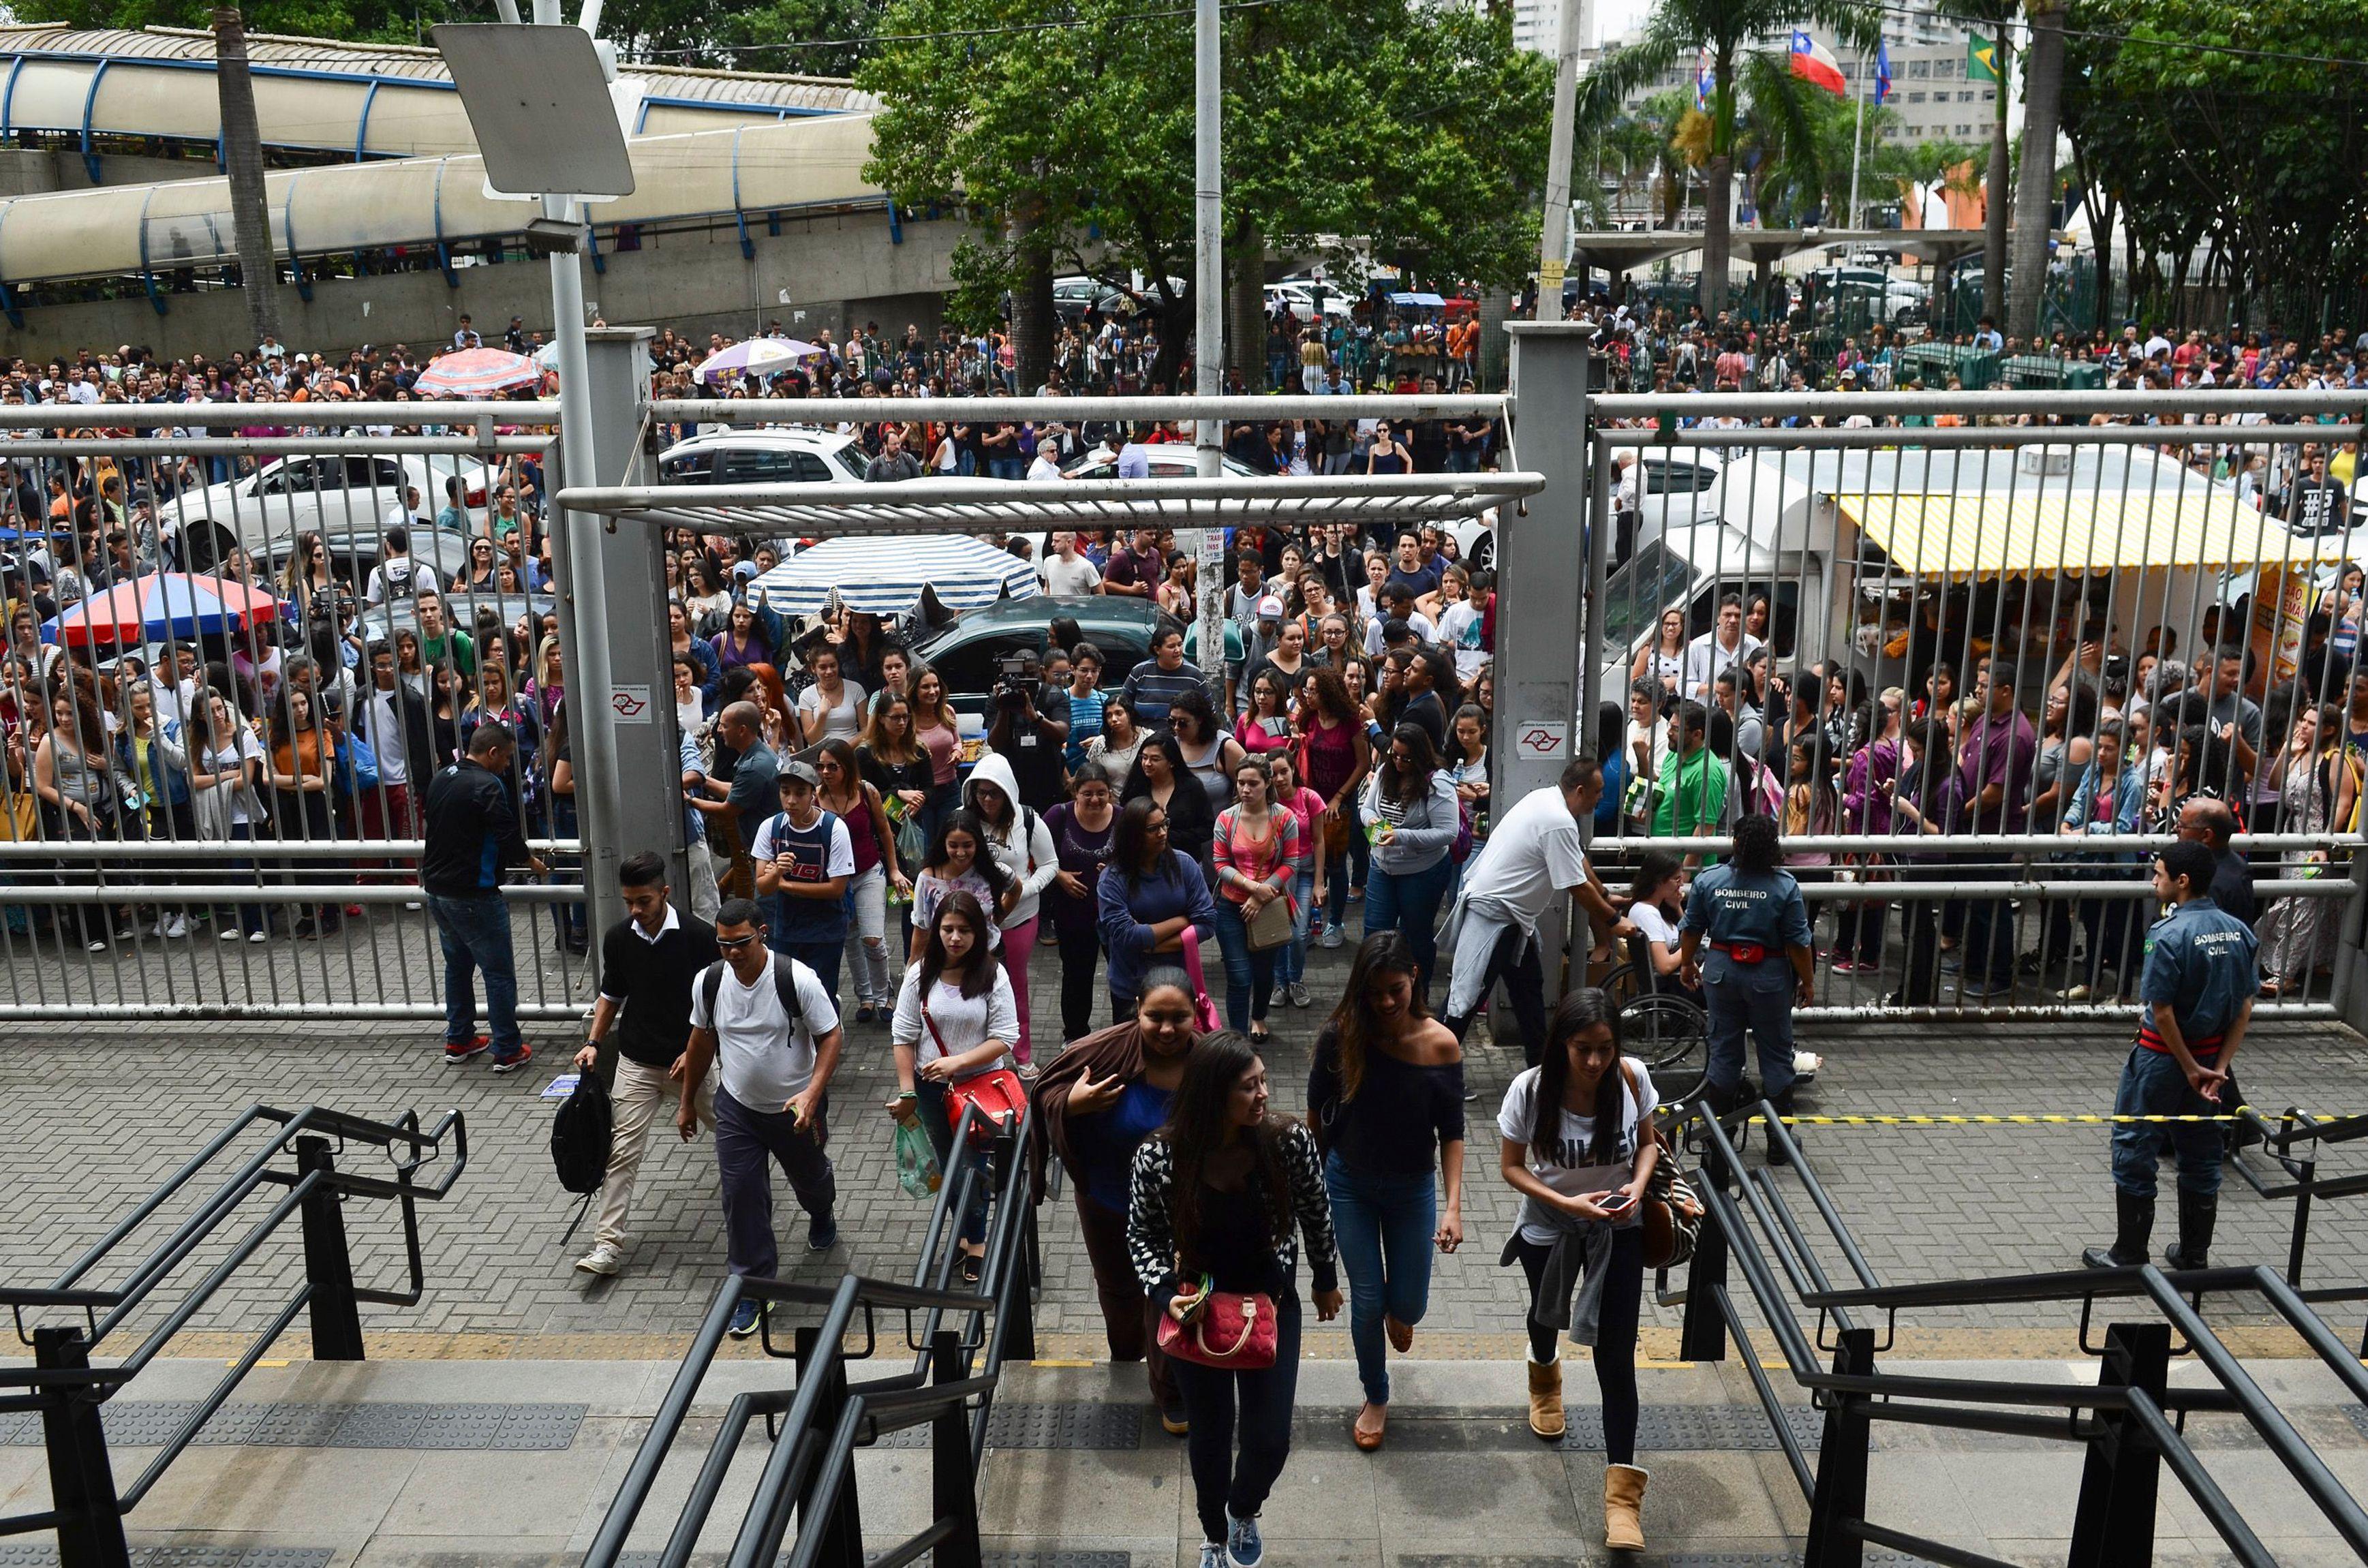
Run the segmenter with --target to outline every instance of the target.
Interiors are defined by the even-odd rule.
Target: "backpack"
[[[613,1126],[613,1109],[608,1094],[596,1072],[581,1071],[575,1089],[554,1115],[550,1144],[556,1173],[564,1191],[588,1196],[601,1188],[609,1157]]]
[[[803,1022],[802,1007],[793,972],[793,960],[777,953],[773,955],[772,972],[777,997],[786,1013],[792,1034]],[[700,983],[701,1001],[712,1026],[727,962],[719,959],[701,973]]]

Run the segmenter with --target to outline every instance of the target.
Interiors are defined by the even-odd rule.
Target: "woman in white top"
[[[1008,1063],[1008,1048],[1019,1033],[1019,1015],[1008,977],[987,946],[988,917],[975,897],[960,890],[949,893],[935,912],[915,964],[905,970],[892,1024],[892,1048],[900,1092],[885,1108],[900,1123],[918,1120],[932,1142],[948,1180],[953,1179],[954,1128],[948,1110],[947,1087]],[[987,1204],[983,1155],[965,1152],[976,1171],[959,1236],[964,1280],[978,1281]]]
[[[839,652],[824,643],[806,654],[806,666],[814,682],[797,697],[797,712],[804,745],[813,745],[831,738],[853,743],[860,733],[865,693],[858,684],[842,678]]]
[[[1660,1150],[1652,1119],[1658,1097],[1644,1063],[1619,1051],[1616,1008],[1602,991],[1589,987],[1569,992],[1554,1010],[1540,1064],[1515,1077],[1499,1109],[1500,1173],[1523,1199],[1519,1228],[1508,1250],[1523,1267],[1530,1289],[1528,1376],[1531,1427],[1541,1437],[1556,1440],[1565,1430],[1555,1324],[1570,1323],[1573,1340],[1591,1345],[1605,1436],[1607,1545],[1614,1549],[1642,1550],[1641,1507],[1646,1474],[1634,1464],[1638,1405],[1634,1365],[1644,1256],[1640,1206]],[[1538,1295],[1558,1250],[1566,1244],[1582,1247],[1589,1275],[1568,1300],[1541,1301]],[[1565,1286],[1577,1272],[1555,1272]]]
[[[1682,917],[1685,882],[1681,859],[1674,855],[1656,850],[1642,854],[1631,886],[1630,919],[1639,927],[1645,984],[1639,989],[1675,992],[1701,1000],[1699,994],[1683,986],[1681,976]]]
[[[214,842],[248,841],[256,837],[267,816],[255,786],[268,758],[257,737],[218,690],[202,691],[192,707],[186,740],[191,765],[192,818],[199,839]],[[231,942],[244,934],[251,944],[268,941],[268,910],[262,903],[240,904],[235,922],[218,910],[219,938]],[[228,867],[235,881],[253,869],[252,860],[233,860]]]
[[[1687,644],[1684,612],[1672,608],[1662,613],[1656,641],[1640,650],[1632,667],[1632,680],[1652,679],[1659,683],[1667,696],[1679,695]]]

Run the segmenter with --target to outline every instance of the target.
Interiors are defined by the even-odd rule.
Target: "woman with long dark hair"
[[[1438,912],[1452,886],[1456,869],[1448,853],[1459,832],[1461,808],[1453,784],[1440,765],[1429,731],[1408,722],[1395,728],[1366,789],[1362,810],[1371,828],[1372,858],[1365,913],[1367,932],[1403,930],[1418,966],[1417,994],[1427,999],[1428,982],[1436,966],[1435,928]]]
[[[1220,813],[1213,840],[1219,896],[1225,901],[1217,927],[1226,974],[1227,1023],[1262,1048],[1269,1038],[1265,1022],[1273,990],[1279,947],[1253,947],[1250,931],[1268,905],[1281,900],[1289,910],[1294,862],[1302,854],[1297,817],[1272,800],[1272,775],[1265,758],[1245,756],[1235,764],[1235,801]]]
[[[1306,787],[1323,798],[1326,806],[1320,825],[1328,861],[1338,869],[1327,890],[1322,943],[1328,948],[1339,947],[1351,881],[1349,858],[1362,849],[1358,818],[1360,788],[1372,770],[1372,754],[1363,719],[1338,669],[1320,666],[1302,680],[1302,699],[1297,714],[1303,772]]]
[[[882,798],[875,787],[863,777],[854,749],[841,738],[823,741],[815,758],[819,803],[847,825],[856,869],[848,889],[851,915],[846,940],[846,960],[854,976],[859,1003],[858,1023],[871,1023],[893,1006],[886,953],[889,901],[892,886],[901,901],[910,897],[910,884],[896,858],[894,833]]]
[[[1084,772],[1070,781],[1069,798],[1051,807],[1042,819],[1054,845],[1058,869],[1042,896],[1042,911],[1056,933],[1062,980],[1063,1041],[1075,1041],[1090,1032],[1096,971],[1100,957],[1098,892],[1101,872],[1110,860],[1116,836],[1116,798],[1110,781],[1097,772]]]
[[[1127,1253],[1126,1233],[1132,1165],[1139,1144],[1167,1121],[1188,1060],[1200,1040],[1191,983],[1182,971],[1165,962],[1144,972],[1136,1017],[1076,1040],[1046,1067],[1035,1091],[1039,1114],[1030,1121],[1034,1199],[1042,1202],[1046,1154],[1055,1154],[1068,1172],[1113,1364],[1146,1361],[1151,1392],[1167,1433],[1183,1437],[1190,1427],[1169,1359],[1156,1345],[1156,1318]]]
[[[1189,943],[1196,964],[1198,942],[1213,932],[1218,915],[1197,862],[1171,847],[1167,810],[1146,796],[1128,801],[1118,813],[1109,865],[1102,870],[1097,891],[1099,922],[1107,955],[1113,1017],[1121,1021],[1134,1015],[1148,969],[1169,961],[1190,968],[1183,955]]]
[[[955,891],[965,892],[987,910],[1000,908],[1011,882],[993,852],[988,835],[977,816],[966,811],[956,811],[944,820],[925,857],[923,867],[914,881],[912,924],[917,940],[932,927],[937,907]],[[991,922],[986,937],[990,948],[999,949],[1003,936],[998,924]]]
[[[1178,1359],[1173,1369],[1190,1423],[1189,1454],[1202,1535],[1200,1568],[1256,1568],[1264,1559],[1258,1517],[1288,1458],[1301,1344],[1301,1309],[1296,1289],[1299,1235],[1304,1236],[1318,1320],[1330,1321],[1341,1309],[1329,1210],[1314,1140],[1303,1123],[1269,1115],[1266,1065],[1246,1039],[1229,1031],[1206,1036],[1189,1058],[1165,1125],[1138,1148],[1132,1171],[1127,1240],[1135,1272],[1156,1308],[1187,1324],[1195,1301],[1208,1291],[1254,1293],[1271,1299],[1278,1331],[1270,1367],[1235,1372]]]
[[[919,1119],[950,1180],[953,1176],[955,1130],[947,1096],[949,1087],[1004,1064],[1018,1032],[1018,1013],[1008,980],[987,945],[994,923],[969,892],[955,889],[935,908],[916,962],[905,970],[894,1010],[890,1037],[900,1091],[885,1108],[900,1122]],[[987,1196],[983,1153],[965,1152],[976,1169],[958,1237],[963,1280],[977,1283],[983,1262]]]
[[[1462,1241],[1462,1169],[1465,1136],[1463,1054],[1452,1030],[1429,1014],[1417,993],[1417,965],[1403,934],[1381,931],[1360,943],[1342,998],[1315,1043],[1307,1101],[1310,1126],[1325,1156],[1325,1176],[1349,1286],[1351,1339],[1365,1400],[1350,1429],[1354,1446],[1369,1452],[1383,1446],[1390,1394],[1387,1350],[1410,1351],[1414,1328],[1427,1313],[1431,1250],[1452,1254]]]
[[[1200,866],[1205,882],[1213,877],[1214,813],[1204,788],[1190,772],[1184,750],[1172,733],[1161,729],[1147,736],[1120,792],[1122,802],[1149,798],[1166,812],[1170,846]]]
[[[1647,1476],[1634,1462],[1639,1407],[1634,1362],[1644,1268],[1641,1203],[1660,1153],[1653,1115],[1659,1100],[1645,1063],[1621,1052],[1617,1009],[1601,990],[1583,987],[1564,996],[1553,1015],[1540,1064],[1515,1076],[1499,1108],[1500,1173],[1522,1199],[1520,1217],[1501,1261],[1520,1263],[1529,1285],[1529,1422],[1539,1437],[1557,1441],[1565,1432],[1557,1332],[1566,1324],[1574,1341],[1589,1346],[1600,1391],[1607,1466],[1605,1481],[1606,1544],[1613,1549],[1642,1550],[1641,1506]]]
[[[1899,771],[1891,787],[1890,805],[1894,834],[1915,834],[1934,840],[1933,852],[1909,852],[1900,855],[1905,881],[1935,881],[1945,875],[1946,855],[1939,846],[1950,835],[1959,808],[1952,738],[1945,722],[1937,721],[1911,725],[1903,735]],[[1902,942],[1907,956],[1901,987],[1885,997],[1885,1006],[1930,1006],[1937,994],[1941,910],[1931,899],[1902,900]]]

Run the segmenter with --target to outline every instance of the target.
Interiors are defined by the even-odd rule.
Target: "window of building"
[[[1907,74],[1910,79],[1924,79],[1931,74],[1931,62],[1924,60],[1910,60],[1907,64]]]
[[[1962,138],[1969,136],[1973,133],[1974,128],[1971,124],[1959,123],[1954,129],[1954,134],[1958,137]]]
[[[1912,91],[1907,94],[1907,101],[1911,103],[1922,103],[1926,101],[1927,94],[1921,91]]]
[[[1994,101],[1996,97],[1996,88],[1984,88],[1981,94],[1982,101],[1987,102]]]

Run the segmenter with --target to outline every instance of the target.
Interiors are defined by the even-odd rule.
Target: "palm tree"
[[[2047,265],[2050,216],[2055,188],[2055,151],[2058,138],[2065,60],[2066,0],[2027,0],[2032,36],[2026,60],[2024,120],[2021,142],[2025,152],[2016,189],[2007,334],[2028,340],[2038,338]]]
[[[1786,57],[1758,46],[1768,35],[1787,35],[1795,25],[1817,26],[1871,51],[1880,31],[1880,12],[1843,0],[1658,0],[1636,44],[1621,50],[1599,65],[1581,85],[1579,123],[1589,128],[1604,126],[1616,117],[1626,96],[1705,48],[1709,51],[1713,85],[1708,109],[1710,131],[1703,168],[1706,204],[1701,300],[1705,317],[1713,321],[1724,303],[1730,254],[1730,216],[1741,93],[1748,85],[1756,107],[1785,121],[1810,142]]]
[[[215,7],[211,14],[217,55],[217,89],[225,167],[233,209],[234,244],[240,266],[242,290],[249,311],[251,333],[258,343],[275,342],[279,335],[275,258],[268,217],[266,178],[242,13],[235,6]]]
[[[1994,112],[1986,183],[1983,312],[1998,319],[2005,315],[2005,286],[2010,179],[2010,161],[2008,107],[2011,76],[2009,30],[2022,8],[2022,0],[1962,0],[1957,15],[1965,21],[1987,28],[1994,40],[1997,78],[1994,94]]]

